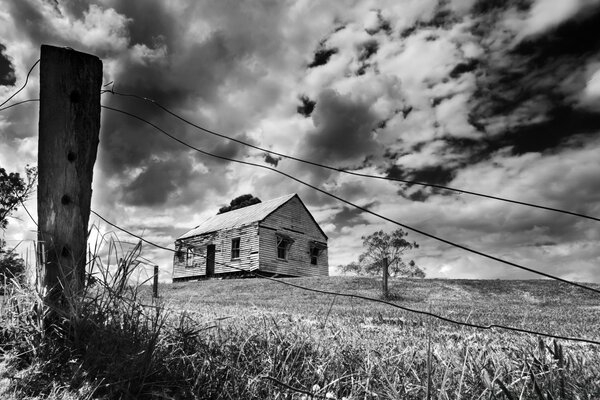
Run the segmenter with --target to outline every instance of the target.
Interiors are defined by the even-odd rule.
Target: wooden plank
[[[102,81],[102,62],[95,56],[64,48],[41,45],[38,168],[39,172],[37,197],[38,203],[38,240],[43,246],[45,263],[41,277],[42,283],[53,295],[61,293],[61,285],[75,284],[76,289],[83,285],[85,273],[87,233],[90,209],[92,177],[99,139],[100,117],[100,93]]]
[[[184,247],[192,247],[197,255],[194,259],[194,265],[190,266],[174,258],[173,271],[173,278],[177,279],[188,276],[202,276],[206,275],[205,263],[206,261],[206,247],[210,244],[214,244],[216,247],[214,275],[218,275],[235,272],[240,272],[240,269],[247,270],[254,270],[258,268],[259,262],[258,249],[259,251],[258,232],[258,222],[247,225],[226,230],[223,230],[190,238],[184,240]],[[231,243],[233,238],[240,238],[240,258],[231,260]]]

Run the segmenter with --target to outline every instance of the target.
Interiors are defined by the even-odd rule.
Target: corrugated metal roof
[[[220,230],[238,227],[256,222],[261,221],[282,205],[297,195],[295,194],[289,194],[284,196],[246,207],[210,217],[194,228],[180,236],[178,239],[182,239]]]

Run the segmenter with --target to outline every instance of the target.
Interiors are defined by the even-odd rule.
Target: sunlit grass
[[[165,285],[160,289],[165,302],[173,310],[184,310],[205,327],[212,343],[222,341],[223,346],[244,343],[263,343],[263,358],[272,360],[263,368],[262,376],[270,376],[290,386],[307,389],[317,385],[321,395],[329,394],[336,398],[426,398],[429,379],[429,398],[474,398],[492,396],[503,398],[595,398],[600,395],[600,346],[554,340],[498,330],[478,330],[445,323],[429,317],[417,315],[369,301],[308,292],[273,282],[258,280],[215,280],[196,283]],[[391,292],[395,302],[411,308],[430,311],[456,320],[482,324],[493,323],[562,335],[600,340],[600,313],[595,296],[567,285],[548,281],[478,281],[405,279],[392,282]],[[332,277],[295,279],[288,281],[312,288],[379,298],[379,281],[368,278]],[[278,364],[293,357],[295,345],[312,351],[302,356],[305,366]],[[269,380],[262,383],[278,393],[293,393],[290,389]]]
[[[150,287],[130,285],[141,249],[138,245],[124,255],[113,242],[103,258],[91,257],[99,274],[96,283],[81,293],[69,293],[67,308],[56,314],[50,326],[44,316],[51,312],[34,290],[14,285],[3,300],[0,312],[1,330],[0,397],[10,399],[36,398],[65,399],[115,398],[198,399],[308,399],[312,398],[351,399],[595,399],[600,397],[600,346],[545,338],[499,330],[479,330],[446,323],[430,317],[355,298],[319,294],[260,279],[220,280],[159,285],[160,300],[152,299]],[[403,306],[428,311],[457,320],[481,324],[495,323],[562,335],[600,340],[600,309],[596,296],[568,285],[547,281],[484,281],[403,279],[390,282],[391,301]],[[292,279],[287,281],[317,289],[380,298],[380,281],[370,278],[333,277]]]

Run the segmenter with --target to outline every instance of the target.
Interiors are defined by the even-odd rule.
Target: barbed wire
[[[13,103],[8,106],[1,108],[0,107],[0,112],[11,108],[16,106],[31,102],[38,102],[41,100],[37,99],[26,99],[28,100],[21,101],[14,103]]]
[[[147,124],[173,140],[191,149],[207,156],[264,169],[277,173],[319,192],[362,211],[399,226],[443,243],[513,267],[555,280],[559,281],[591,291],[600,295],[600,290],[537,270],[503,259],[446,239],[400,222],[365,208],[334,194],[277,169],[264,165],[242,160],[239,160],[205,151],[191,145],[174,136],[158,126],[144,118],[126,111],[103,105],[100,107],[123,114]]]
[[[102,106],[103,108],[124,114],[144,122],[177,142],[205,155],[229,161],[266,169],[278,173],[362,211],[425,236],[464,250],[532,273],[598,293],[600,290],[539,271],[478,251],[428,233],[413,227],[406,225],[360,206],[299,179],[282,171],[263,165],[222,156],[201,150],[173,136],[156,125],[136,115],[126,111],[107,106]],[[195,124],[176,114],[152,100],[135,95],[125,94],[104,90],[108,92],[124,96],[135,97],[153,103],[171,115],[196,128],[215,135],[249,146],[267,153],[332,170],[353,175],[432,187],[460,192],[494,199],[563,213],[600,221],[600,219],[577,213],[483,194],[437,185],[388,177],[384,177],[353,172],[298,158],[269,150],[214,132]],[[433,317],[446,322],[479,329],[492,329],[496,328],[566,340],[600,344],[600,342],[589,339],[567,337],[496,324],[482,325],[468,323],[454,320],[425,311],[411,309],[384,300],[351,294],[333,292],[304,287],[265,276],[255,272],[220,263],[217,264],[251,273],[259,277],[297,288],[324,294],[355,298],[382,303],[407,311]],[[120,227],[111,223],[94,211],[90,211],[95,215],[110,225],[156,247],[175,252],[174,250],[155,244]],[[25,88],[32,70],[39,63],[39,59],[31,68],[28,73],[24,85],[0,105],[3,106]],[[38,99],[30,99],[9,105],[8,107],[0,108],[0,111],[22,104],[40,100]],[[28,216],[37,224],[27,209]]]
[[[215,264],[242,272],[247,272],[259,278],[264,279],[288,286],[311,292],[322,294],[359,299],[367,301],[374,302],[397,308],[410,313],[428,316],[449,323],[476,329],[489,330],[499,329],[563,340],[569,341],[582,342],[596,345],[600,345],[600,341],[584,338],[572,337],[541,332],[498,324],[493,324],[483,325],[455,320],[450,318],[439,315],[429,311],[419,310],[407,307],[381,299],[364,296],[350,293],[336,292],[312,288],[277,279],[260,273],[253,270],[241,268],[214,260]],[[158,244],[148,240],[118,225],[111,222],[95,211],[91,209],[91,213],[109,225],[140,240],[154,247],[168,251],[177,255],[178,251]],[[193,254],[205,260],[208,258],[203,255],[192,251]]]
[[[4,106],[5,104],[17,95],[27,86],[29,79],[30,76],[34,68],[40,63],[40,59],[38,59],[31,67],[28,72],[24,83],[18,90],[3,102],[0,105],[0,107]]]
[[[113,90],[103,90],[101,94],[108,93],[119,96],[135,98],[152,104],[188,125],[212,135],[229,140],[248,147],[273,155],[329,170],[360,177],[399,182],[411,185],[416,185],[452,191],[463,194],[467,194],[520,205],[571,215],[600,222],[600,218],[595,217],[584,214],[562,209],[545,206],[486,194],[442,185],[405,179],[361,173],[316,162],[267,149],[253,144],[212,130],[192,122],[180,115],[176,113],[154,100],[141,96],[135,94],[123,93]]]
[[[183,145],[203,154],[232,162],[239,163],[269,170],[280,174],[340,201],[362,211],[425,236],[449,245],[507,265],[555,280],[559,281],[591,291],[600,294],[600,290],[592,288],[586,285],[571,281],[506,260],[468,247],[445,239],[413,227],[399,222],[351,202],[299,179],[280,170],[263,165],[246,161],[229,158],[201,150],[173,136],[156,125],[139,116],[126,111],[103,105],[102,108],[117,112],[124,114],[148,124],[160,132]],[[8,106],[10,107],[32,101],[39,101],[39,99],[31,99]]]
[[[323,164],[267,149],[217,132],[203,127],[197,124],[192,122],[152,99],[134,94],[125,93],[114,91],[114,80],[102,86],[113,85],[112,89],[105,89],[101,90],[100,94],[109,93],[120,96],[135,98],[152,104],[185,123],[197,129],[205,132],[264,152],[270,155],[274,155],[326,169],[346,174],[374,179],[399,182],[411,185],[416,185],[435,188],[465,194],[531,207],[566,214],[596,221],[600,221],[600,218],[595,217],[584,214],[571,211],[497,196],[456,188],[435,184],[405,179],[361,173]],[[39,58],[31,67],[26,77],[26,80],[22,87],[0,105],[0,108],[26,87],[30,75],[34,68],[40,61]],[[33,101],[39,101],[39,99],[29,99],[0,109],[2,111],[18,105]]]

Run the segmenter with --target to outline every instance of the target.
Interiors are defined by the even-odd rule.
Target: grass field
[[[188,399],[516,399],[600,399],[600,346],[494,329],[482,330],[446,323],[432,317],[411,313],[388,305],[355,298],[320,294],[261,279],[217,280],[159,285],[160,302],[152,302],[149,287],[129,288],[118,283],[89,290],[84,296],[68,300],[70,309],[51,326],[39,323],[40,307],[27,308],[27,293],[9,297],[0,313],[1,327],[0,397],[10,399],[34,398],[65,399],[117,398]],[[389,302],[475,324],[499,324],[558,335],[600,340],[600,296],[565,284],[547,281],[398,280],[391,280]],[[315,289],[381,299],[378,279],[351,277],[283,279],[290,283]]]
[[[186,311],[193,320],[203,323],[218,343],[236,343],[242,355],[246,345],[261,337],[266,340],[261,357],[269,361],[248,360],[257,376],[270,376],[277,380],[263,379],[261,384],[288,394],[294,393],[280,383],[306,390],[318,385],[318,394],[340,398],[527,398],[545,399],[556,398],[600,398],[600,346],[554,340],[495,329],[479,330],[445,323],[430,317],[410,313],[382,304],[359,299],[314,293],[270,281],[256,280],[216,280],[161,286],[161,293],[168,308]],[[548,281],[419,280],[403,279],[390,282],[390,293],[393,302],[413,309],[428,311],[453,319],[485,325],[498,324],[566,336],[600,340],[600,297],[569,285]],[[380,281],[371,278],[332,277],[291,279],[285,281],[315,289],[380,298]]]
[[[568,336],[582,336],[600,340],[600,296],[566,284],[543,280],[512,281],[490,280],[434,280],[402,279],[389,282],[391,302],[413,309],[427,311],[461,321],[466,321],[485,325],[494,323]],[[324,324],[326,317],[331,324],[349,323],[367,325],[387,320],[412,324],[437,323],[429,318],[402,311],[386,305],[363,300],[311,292],[262,279],[245,280],[213,280],[200,282],[180,283],[161,286],[161,294],[170,308],[192,312],[205,316],[240,318],[249,314],[289,316]],[[346,277],[330,277],[326,278],[297,278],[280,280],[314,289],[381,299],[381,282],[374,278]],[[456,330],[456,326],[447,326],[451,330]]]

